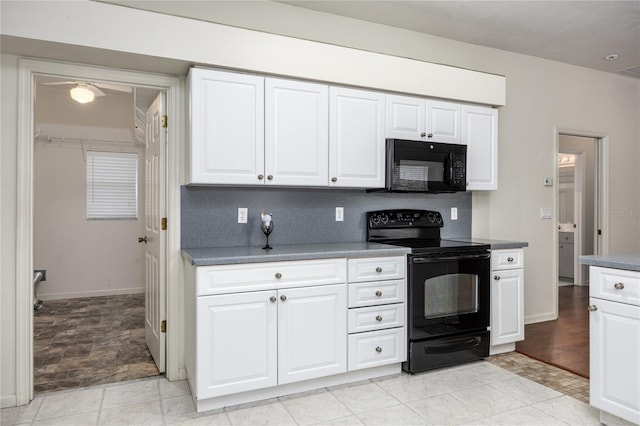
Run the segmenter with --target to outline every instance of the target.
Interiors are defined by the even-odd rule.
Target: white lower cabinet
[[[491,331],[491,343],[490,354],[496,354],[515,350],[515,342],[519,341],[524,339],[524,286],[523,249],[505,249],[503,250],[492,250],[491,255],[492,260],[491,275],[491,313],[490,317]]]
[[[590,266],[590,306],[590,404],[595,407],[633,423],[640,424],[640,306],[637,296],[640,292],[640,272]]]

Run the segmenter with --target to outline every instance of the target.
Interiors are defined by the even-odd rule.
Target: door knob
[[[379,315],[378,316],[377,315],[375,319],[377,319],[375,320],[379,322],[382,321],[382,317]]]
[[[376,267],[376,271],[377,273],[381,273],[382,272],[382,268],[380,267]]]
[[[287,300],[287,297],[285,295],[281,295],[280,298],[282,302],[283,300],[283,302]]]
[[[337,177],[332,177],[331,180],[333,182],[337,182]]]
[[[382,352],[382,348],[378,346],[378,347],[375,348],[376,352],[380,353]]]
[[[139,237],[138,240],[139,243],[143,243],[144,242],[145,244],[148,243],[148,237],[146,236],[142,237]]]
[[[377,297],[381,297],[382,296],[382,292],[378,290],[378,291],[375,292],[375,294]]]
[[[426,138],[426,132],[423,132],[419,135],[424,138],[425,136]]]
[[[273,180],[273,176],[272,175],[268,175],[267,178],[269,180]]]
[[[500,276],[496,275],[495,277],[494,275],[494,280],[498,281],[502,278]]]
[[[270,300],[272,303],[276,302],[276,298],[275,296],[271,296],[270,299]]]
[[[261,180],[265,177],[261,174],[259,176],[258,174],[258,179]]]
[[[598,309],[596,305],[588,305],[588,311],[593,312],[598,310],[596,309]]]
[[[509,262],[513,262],[514,258],[513,260],[513,257],[508,257],[507,260]]]
[[[615,289],[620,290],[624,289],[624,284],[619,282],[617,283],[615,283],[614,286]]]

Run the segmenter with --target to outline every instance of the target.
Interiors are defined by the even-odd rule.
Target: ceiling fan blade
[[[123,92],[130,93],[133,91],[132,87],[127,86],[108,83],[91,83],[94,85],[100,88],[117,91]]]
[[[92,84],[86,84],[88,85],[84,86],[94,93],[96,97],[106,96],[105,95],[105,93],[103,92],[97,87]]]
[[[57,85],[65,85],[74,84],[78,84],[78,82],[76,81],[67,81],[63,82],[45,82],[40,84],[43,85],[52,85],[50,86]]]

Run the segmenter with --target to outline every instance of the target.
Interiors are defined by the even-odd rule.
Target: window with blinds
[[[87,219],[138,219],[138,153],[124,153],[87,151]]]

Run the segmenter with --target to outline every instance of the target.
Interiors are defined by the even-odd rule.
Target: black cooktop
[[[487,250],[491,247],[487,244],[441,239],[440,230],[445,225],[440,212],[424,210],[402,209],[400,210],[390,210],[367,212],[367,241],[401,246],[412,248],[412,254],[472,251],[477,250]]]

